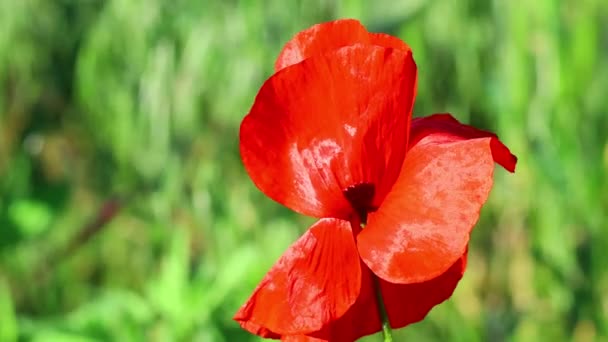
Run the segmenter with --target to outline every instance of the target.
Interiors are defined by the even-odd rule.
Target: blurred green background
[[[282,45],[298,31],[318,22],[344,17],[358,18],[371,30],[396,34],[411,45],[420,70],[416,116],[448,111],[467,123],[496,132],[520,159],[515,175],[497,168],[496,185],[473,236],[468,270],[451,300],[433,310],[425,321],[396,332],[396,341],[608,341],[608,7],[608,1],[412,0],[408,1],[158,0],[0,0],[0,341],[257,341],[230,319],[275,260],[313,222],[269,200],[255,188],[242,168],[238,151],[238,127],[262,82],[271,75],[273,63]]]

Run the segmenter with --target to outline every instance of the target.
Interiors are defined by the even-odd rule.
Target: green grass
[[[515,175],[497,169],[495,187],[473,234],[467,273],[451,300],[433,310],[426,320],[396,332],[395,341],[599,341],[608,339],[608,65],[608,2],[602,0],[533,2],[468,0],[366,1],[304,1],[0,0],[0,341],[255,341],[230,319],[274,261],[313,222],[270,201],[254,187],[244,171],[238,152],[238,127],[262,82],[269,76],[280,48],[294,33],[318,22],[343,17],[357,17],[371,30],[396,34],[411,45],[420,71],[416,116],[448,111],[469,124],[495,131],[520,159]],[[109,222],[98,216],[102,207],[120,206],[118,214]]]

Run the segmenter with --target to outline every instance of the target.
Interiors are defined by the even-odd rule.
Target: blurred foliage
[[[263,197],[246,176],[238,154],[238,127],[262,82],[270,75],[277,52],[294,33],[318,22],[341,17],[359,18],[371,30],[396,34],[412,45],[421,76],[415,113],[451,112],[464,121],[496,132],[520,159],[516,175],[496,169],[496,185],[473,236],[467,273],[451,300],[433,310],[426,320],[397,332],[397,341],[597,341],[608,339],[608,103],[608,1],[542,0],[533,2],[498,0],[332,1],[56,0],[0,0],[0,341],[257,341],[230,319],[274,261],[312,222]]]

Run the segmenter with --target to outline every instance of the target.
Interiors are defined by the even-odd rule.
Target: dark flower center
[[[378,209],[372,205],[375,192],[375,188],[374,184],[368,183],[361,183],[354,185],[350,186],[343,191],[344,195],[351,205],[359,217],[362,224],[367,224],[367,214]]]

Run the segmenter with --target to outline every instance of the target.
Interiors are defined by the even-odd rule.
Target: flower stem
[[[374,283],[374,288],[378,305],[378,309],[382,324],[382,330],[384,342],[393,342],[392,336],[392,332],[386,309],[381,292],[379,280],[376,275],[372,275]]]

